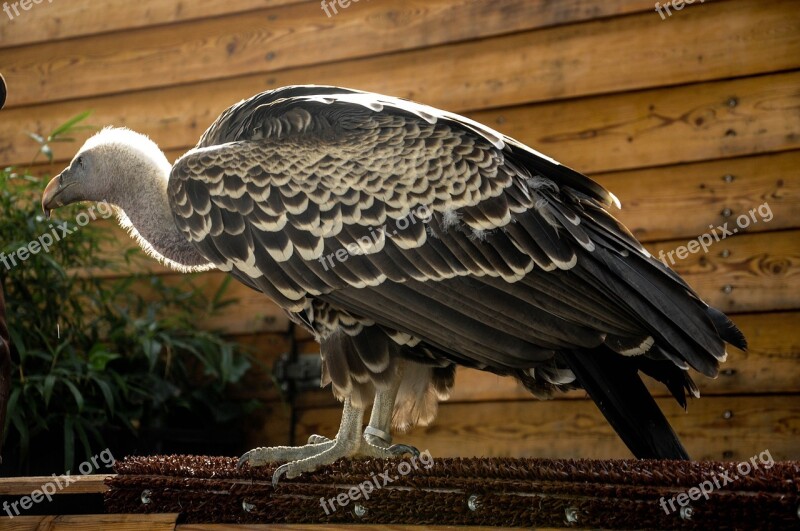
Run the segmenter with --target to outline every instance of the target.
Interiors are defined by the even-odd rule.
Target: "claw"
[[[331,441],[328,437],[327,437],[315,434],[313,434],[309,436],[308,440],[308,444],[318,444]]]
[[[236,470],[240,470],[245,463],[249,463],[251,451],[248,451],[242,455],[238,460],[236,466]]]
[[[419,457],[420,453],[418,449],[412,446],[403,444],[395,444],[386,449],[390,452],[395,455],[401,455],[406,453],[411,454],[416,457]]]
[[[291,463],[287,463],[278,467],[275,471],[272,478],[272,484],[273,488],[277,488],[278,483],[281,477],[282,476],[288,473]]]

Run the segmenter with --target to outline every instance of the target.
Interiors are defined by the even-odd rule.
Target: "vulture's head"
[[[88,139],[75,156],[68,167],[50,181],[42,196],[42,208],[47,216],[52,209],[83,201],[106,202],[119,205],[118,199],[122,198],[132,189],[138,189],[136,180],[145,177],[160,181],[166,186],[171,166],[163,153],[154,142],[146,136],[128,129],[107,127]]]

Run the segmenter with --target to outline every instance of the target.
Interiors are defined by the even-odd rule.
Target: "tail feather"
[[[639,376],[637,368],[620,356],[598,349],[590,351],[562,351],[562,355],[582,386],[594,401],[607,420],[634,455],[642,459],[661,459],[690,460],[689,456],[677,436]]]
[[[747,350],[747,342],[745,337],[735,324],[722,312],[712,307],[708,307],[707,313],[719,336],[727,342],[736,347],[742,350]]]

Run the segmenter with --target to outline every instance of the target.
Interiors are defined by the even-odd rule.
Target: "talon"
[[[289,468],[290,463],[286,463],[278,467],[275,471],[272,478],[272,484],[273,488],[277,488],[278,483],[281,477],[282,476],[288,473],[290,466]]]
[[[309,436],[308,440],[308,444],[318,444],[330,441],[331,440],[327,437],[321,435],[313,434]]]
[[[395,444],[386,449],[394,455],[411,454],[416,457],[419,457],[420,453],[418,449],[412,446],[403,444]]]
[[[236,466],[236,470],[240,470],[245,463],[249,463],[251,451],[246,451],[238,460]]]

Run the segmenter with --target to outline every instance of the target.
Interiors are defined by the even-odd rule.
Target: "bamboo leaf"
[[[67,131],[71,130],[80,122],[84,120],[90,116],[92,112],[91,110],[87,110],[76,115],[71,118],[55,129],[50,133],[49,138],[51,139],[58,136]]]
[[[64,379],[63,382],[69,389],[73,396],[78,407],[78,411],[81,412],[84,406],[84,399],[81,393],[75,385],[69,380]]]

